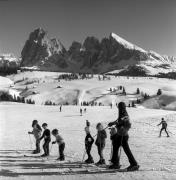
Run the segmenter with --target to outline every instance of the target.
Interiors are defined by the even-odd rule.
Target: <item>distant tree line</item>
[[[24,103],[31,104],[35,104],[35,101],[30,99],[26,99],[26,101],[24,97],[17,96],[15,95],[13,96],[8,93],[9,92],[4,91],[0,91],[0,101],[8,101],[13,102]]]

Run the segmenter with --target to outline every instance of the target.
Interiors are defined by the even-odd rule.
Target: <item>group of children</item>
[[[105,147],[105,141],[107,137],[107,135],[105,129],[104,129],[102,124],[100,123],[98,123],[96,127],[97,131],[97,135],[96,135],[97,137],[95,143],[96,147],[97,145],[98,154],[100,158],[98,162],[95,164],[100,165],[105,164],[105,160],[103,155],[103,151]],[[85,160],[86,163],[94,163],[93,157],[92,157],[91,153],[91,149],[94,142],[94,138],[91,136],[90,131],[90,124],[87,120],[85,130],[86,134],[85,141],[85,147],[88,158],[88,159]]]
[[[51,134],[55,137],[56,140],[51,143],[53,144],[57,143],[58,145],[59,152],[59,156],[58,160],[63,161],[65,160],[64,150],[65,148],[65,144],[64,140],[57,129],[53,129],[51,133],[49,129],[47,123],[43,123],[41,128],[37,120],[33,120],[32,124],[32,128],[33,128],[32,132],[28,132],[28,134],[33,134],[35,138],[36,142],[36,148],[33,152],[33,154],[37,154],[40,153],[40,142],[43,138],[44,140],[43,148],[44,154],[41,155],[41,157],[49,156],[49,145],[51,141]],[[101,123],[98,123],[96,127],[97,131],[97,137],[95,143],[96,147],[97,145],[98,152],[100,159],[97,163],[98,164],[105,164],[105,160],[103,155],[103,151],[105,147],[105,140],[107,137],[107,136],[106,132]],[[86,134],[85,141],[85,148],[88,158],[84,161],[87,163],[94,163],[93,157],[92,157],[91,153],[91,149],[94,142],[94,139],[90,133],[90,125],[89,121],[86,121],[86,125],[85,130]],[[43,134],[42,133],[42,128],[44,129]]]
[[[42,126],[44,130],[42,135],[41,136],[42,130],[37,120],[33,120],[32,125],[33,130],[32,132],[28,132],[28,134],[33,134],[35,138],[36,142],[36,148],[33,152],[33,154],[41,153],[40,152],[40,142],[43,138],[44,139],[43,150],[44,150],[44,154],[41,155],[41,157],[49,156],[49,145],[51,141],[51,133],[55,137],[56,140],[51,143],[53,144],[57,143],[59,148],[59,156],[58,160],[63,161],[65,160],[64,150],[65,148],[65,144],[64,139],[60,135],[57,129],[53,129],[52,131],[50,134],[50,129],[49,131],[47,123],[43,123]]]

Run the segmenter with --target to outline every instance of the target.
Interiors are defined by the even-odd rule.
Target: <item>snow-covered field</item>
[[[176,112],[166,110],[176,110],[176,84],[174,80],[152,78],[114,77],[110,77],[110,80],[98,81],[98,76],[94,75],[94,78],[85,80],[59,81],[57,79],[60,73],[42,72],[32,71],[34,72],[25,72],[5,77],[0,77],[0,91],[7,91],[14,96],[22,95],[28,98],[35,100],[36,105],[22,104],[11,102],[0,102],[0,179],[6,180],[13,179],[30,179],[34,180],[43,179],[65,179],[99,179],[103,180],[111,179],[128,180],[135,179],[154,180],[159,179],[176,180],[176,158],[175,154],[176,140],[176,126],[175,122],[176,116]],[[96,124],[101,121],[105,128],[109,122],[114,120],[118,117],[118,112],[115,104],[123,100],[126,104],[142,96],[135,93],[138,87],[141,92],[149,94],[152,98],[139,105],[138,108],[127,108],[131,119],[132,125],[130,132],[130,146],[140,166],[140,170],[136,172],[121,173],[117,172],[103,172],[92,167],[84,165],[81,163],[84,152],[84,140],[85,134],[84,129],[86,120],[91,121],[91,129],[92,135],[96,135]],[[35,147],[33,136],[29,136],[27,132],[32,129],[31,122],[35,119],[39,120],[39,124],[48,123],[50,129],[58,128],[66,143],[66,161],[61,163],[56,160],[58,156],[58,149],[56,144],[52,146],[49,158],[43,158],[30,154]],[[59,106],[46,106],[42,105],[48,100],[60,104],[67,102],[72,105],[77,101],[79,105],[84,101],[102,102],[105,106],[75,106],[71,105],[67,106],[63,106],[63,111],[59,113]],[[162,116],[168,121],[168,126],[170,133],[170,138],[167,138],[163,131],[163,138],[158,138],[160,128],[156,126],[160,121]],[[109,131],[107,128],[108,137],[106,142],[105,155],[106,162],[108,165],[111,154],[111,142],[109,138]],[[128,166],[128,160],[122,150],[121,162],[122,168]],[[97,148],[93,145],[92,153],[95,161],[98,161]],[[124,86],[127,94],[126,97],[117,87]],[[79,112],[81,107],[87,108],[87,112],[80,116]],[[162,90],[162,96],[155,96],[158,89]],[[111,102],[114,105],[112,109],[108,106]],[[110,88],[116,90],[110,93]],[[32,149],[30,142],[30,137],[32,142]]]
[[[130,133],[130,146],[140,166],[140,171],[136,172],[120,173],[101,173],[100,171],[92,172],[86,172],[85,169],[94,169],[94,167],[85,166],[81,167],[81,162],[84,151],[84,139],[85,135],[84,131],[85,123],[87,119],[91,122],[91,130],[93,135],[96,134],[95,126],[97,122],[102,122],[106,128],[107,123],[117,118],[118,114],[117,109],[114,105],[111,110],[109,106],[99,107],[87,107],[87,113],[83,113],[83,117],[79,115],[79,106],[63,106],[63,111],[59,112],[58,106],[50,106],[32,105],[12,103],[4,103],[0,103],[0,174],[0,178],[4,180],[15,179],[54,179],[122,179],[126,180],[135,179],[153,180],[160,179],[176,180],[176,162],[175,149],[176,143],[175,126],[176,113],[172,111],[156,110],[132,108],[128,108],[128,111],[131,118],[132,126]],[[50,129],[58,128],[66,143],[66,161],[62,163],[55,160],[58,155],[57,145],[53,145],[49,158],[26,157],[25,155],[32,156],[31,151],[29,135],[27,133],[31,128],[31,123],[33,119],[37,119],[41,125],[44,122],[48,123]],[[169,131],[173,133],[170,138],[167,138],[163,132],[163,138],[158,138],[159,129],[156,125],[160,122],[161,117],[165,117],[168,122]],[[111,147],[111,143],[108,135],[105,151],[105,156],[107,164],[110,157]],[[122,152],[121,163],[124,168],[129,165],[123,150]],[[92,153],[96,162],[98,159],[97,151],[94,144],[93,146]],[[34,144],[33,137],[31,137],[33,143],[32,147],[34,150]],[[109,130],[106,131],[109,135]]]

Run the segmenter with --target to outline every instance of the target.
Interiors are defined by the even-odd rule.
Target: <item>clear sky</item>
[[[50,37],[58,37],[67,49],[74,40],[81,42],[88,36],[95,36],[100,39],[103,37],[108,37],[111,32],[115,33],[129,41],[147,50],[153,50],[159,53],[176,56],[176,0],[0,0],[0,53],[13,53],[17,56],[19,56],[23,46],[29,35],[29,33],[38,27],[42,27],[48,31]]]

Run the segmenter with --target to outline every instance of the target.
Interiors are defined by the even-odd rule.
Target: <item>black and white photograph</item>
[[[0,180],[176,180],[176,0],[0,0]]]

